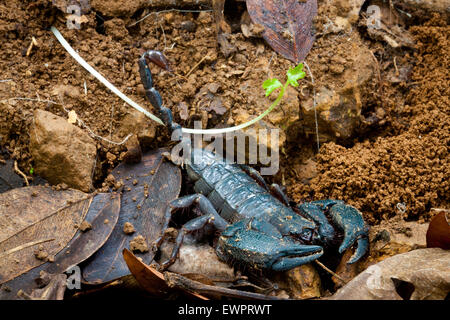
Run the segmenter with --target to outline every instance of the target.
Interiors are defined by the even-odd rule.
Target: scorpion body
[[[368,251],[368,228],[365,224],[361,212],[339,200],[321,200],[292,206],[278,185],[268,186],[256,170],[245,165],[229,163],[210,152],[202,149],[192,149],[190,161],[186,165],[187,175],[195,183],[194,188],[196,194],[186,196],[172,201],[166,209],[163,231],[167,230],[173,211],[197,204],[202,215],[186,223],[179,232],[170,258],[161,265],[161,269],[165,269],[173,263],[186,235],[212,227],[221,232],[216,248],[217,255],[223,260],[248,264],[256,268],[284,271],[315,260],[323,254],[323,248],[333,245],[339,237],[338,233],[344,233],[344,237],[339,249],[340,253],[356,244],[356,250],[349,263],[358,261]],[[173,132],[182,128],[173,121],[170,109],[163,106],[160,94],[154,87],[147,59],[167,69],[168,63],[159,51],[147,51],[139,60],[140,73],[147,97],[158,112],[166,126]],[[164,238],[164,233],[155,241],[154,248],[158,249]]]

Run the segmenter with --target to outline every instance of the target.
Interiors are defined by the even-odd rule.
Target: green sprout
[[[34,168],[32,167],[29,171],[29,172],[32,176],[34,173]]]
[[[281,88],[277,98],[263,114],[257,118],[263,117],[273,110],[281,101],[284,94],[286,90],[289,85],[296,87],[299,85],[297,81],[305,77],[306,74],[303,70],[303,63],[299,63],[295,68],[289,68],[286,74],[287,75],[287,79],[284,85],[276,78],[271,79],[267,79],[262,85],[266,92],[266,96],[269,96],[275,89]]]
[[[296,67],[289,69],[286,74],[287,76],[287,80],[284,85],[276,78],[268,79],[262,84],[262,88],[266,90],[266,96],[269,96],[275,89],[281,88],[278,96],[274,102],[261,114],[257,117],[249,121],[235,127],[233,127],[235,130],[244,128],[253,124],[257,122],[263,118],[275,108],[281,101],[284,94],[286,90],[289,85],[295,87],[299,86],[297,81],[305,77],[306,74],[303,70],[303,63],[299,63]]]

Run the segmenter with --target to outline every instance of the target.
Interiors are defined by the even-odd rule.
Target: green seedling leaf
[[[286,74],[287,76],[287,82],[291,85],[295,87],[299,86],[298,85],[298,80],[304,78],[306,74],[305,73],[303,70],[303,63],[299,63],[296,67],[292,68],[289,69]]]
[[[282,83],[277,79],[268,79],[266,80],[265,80],[262,86],[266,91],[266,94],[264,95],[268,96],[276,89],[282,87]]]

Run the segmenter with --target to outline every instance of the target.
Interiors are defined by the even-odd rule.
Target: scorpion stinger
[[[158,113],[164,124],[168,127],[171,134],[178,130],[179,134],[177,140],[181,140],[181,126],[173,121],[173,116],[171,110],[168,108],[163,106],[162,98],[160,94],[153,86],[153,81],[151,72],[149,66],[148,62],[152,62],[164,69],[170,71],[172,71],[166,58],[161,52],[153,50],[149,50],[144,53],[139,60],[139,69],[141,80],[143,84],[145,90],[145,94],[147,98],[151,103]]]

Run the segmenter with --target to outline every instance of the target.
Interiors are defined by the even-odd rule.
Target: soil
[[[64,14],[48,1],[0,1],[0,144],[18,163],[21,170],[27,174],[34,165],[30,150],[29,129],[35,108],[45,110],[65,118],[73,110],[89,129],[82,128],[96,137],[98,156],[93,185],[99,189],[111,170],[121,162],[127,151],[126,144],[117,145],[106,141],[121,142],[131,131],[136,133],[143,152],[171,144],[166,129],[146,119],[136,122],[136,113],[73,60],[48,29],[53,24],[85,60],[133,100],[152,111],[150,104],[145,98],[136,61],[145,50],[160,50],[166,55],[174,72],[169,72],[154,66],[152,70],[155,87],[160,91],[166,106],[172,109],[176,121],[184,127],[193,127],[193,121],[200,120],[209,128],[234,125],[243,111],[252,117],[263,112],[246,96],[264,95],[261,86],[262,80],[273,76],[283,80],[286,69],[293,63],[274,53],[261,37],[244,37],[237,22],[244,7],[242,2],[237,3],[239,12],[227,15],[232,31],[229,41],[236,51],[226,59],[216,45],[216,29],[212,12],[161,12],[135,23],[150,12],[142,8],[132,15],[108,17],[94,11],[87,14],[80,30],[67,28]],[[383,42],[371,39],[364,29],[360,30],[362,41],[372,52],[378,74],[366,84],[367,93],[363,96],[362,121],[352,138],[321,142],[320,153],[316,148],[315,136],[295,122],[285,129],[287,141],[282,149],[280,173],[268,180],[286,185],[288,195],[297,202],[330,198],[342,199],[360,210],[369,224],[374,225],[400,214],[411,220],[428,221],[432,215],[432,208],[450,208],[450,160],[448,148],[450,141],[450,123],[449,28],[444,17],[436,15],[407,26],[416,43],[414,48],[403,47],[394,49]],[[306,60],[313,71],[318,85],[325,83],[338,87],[342,80],[340,73],[351,65],[352,52],[338,51],[339,41],[358,41],[352,38],[332,38],[319,36]],[[312,93],[312,84],[306,80],[306,85],[296,93],[301,97]],[[270,119],[283,118],[283,110],[277,110]],[[323,30],[326,21],[317,20],[317,30]],[[209,92],[220,100],[204,100]],[[33,36],[37,42],[30,50]]]
[[[424,221],[429,219],[431,208],[447,208],[450,200],[449,186],[450,166],[448,146],[450,142],[449,65],[449,27],[436,16],[422,26],[415,26],[410,29],[417,42],[417,49],[411,58],[414,66],[410,81],[390,86],[385,80],[383,87],[382,105],[389,118],[388,122],[379,130],[355,139],[351,145],[340,145],[332,142],[323,145],[317,157],[316,176],[304,184],[295,184],[296,174],[287,180],[288,189],[294,200],[307,199],[337,198],[344,200],[360,209],[368,221],[372,224],[382,219],[387,219],[399,214],[398,204],[404,204],[407,218]]]
[[[173,110],[176,119],[184,126],[191,127],[194,120],[204,119],[205,113],[199,94],[208,88],[220,96],[220,112],[209,109],[207,127],[232,125],[235,109],[243,109],[252,116],[259,113],[246,98],[245,90],[235,91],[245,82],[246,90],[260,91],[260,79],[265,76],[282,78],[289,61],[274,53],[262,38],[245,38],[239,30],[233,30],[231,42],[239,52],[226,59],[216,47],[215,30],[212,12],[191,13],[171,12],[156,14],[128,28],[135,20],[130,17],[108,19],[92,11],[80,30],[65,27],[62,13],[46,1],[12,1],[2,3],[0,26],[2,36],[0,98],[10,106],[0,116],[0,132],[4,137],[0,142],[18,161],[22,171],[27,172],[34,166],[29,150],[29,128],[33,110],[39,108],[64,117],[72,110],[96,135],[120,142],[128,133],[130,108],[89,74],[69,56],[46,27],[54,24],[79,54],[122,91],[143,106],[148,107],[138,73],[137,58],[147,49],[163,50],[175,73],[153,68],[154,81],[164,100],[165,105]],[[361,210],[370,223],[396,215],[398,202],[406,205],[408,217],[428,217],[431,208],[449,206],[449,120],[448,27],[443,18],[436,17],[426,23],[409,28],[417,43],[416,50],[394,50],[368,38],[364,39],[379,59],[380,79],[374,79],[368,86],[373,87],[372,96],[365,98],[364,115],[375,113],[385,115],[382,123],[361,133],[352,140],[323,143],[316,160],[308,138],[300,149],[297,143],[287,144],[282,172],[275,180],[283,178],[290,196],[296,201],[327,198],[343,199]],[[330,83],[341,81],[325,66],[334,66],[337,58],[345,68],[351,52],[336,52],[337,43],[332,43],[325,37],[319,37],[307,60],[319,81]],[[97,139],[99,152],[95,180],[99,187],[109,171],[120,162],[126,148]],[[144,125],[151,128],[150,139],[139,139],[144,150],[167,144],[168,138],[165,129],[147,120]],[[413,68],[407,81],[391,83],[388,76],[398,65]],[[26,55],[34,35],[38,44]],[[300,130],[294,126],[288,129],[288,135]],[[318,30],[322,30],[325,22],[319,20]],[[36,101],[16,100],[11,98],[30,98]],[[261,63],[270,61],[270,70]],[[334,41],[348,41],[342,38]],[[193,66],[200,62],[194,71]]]

